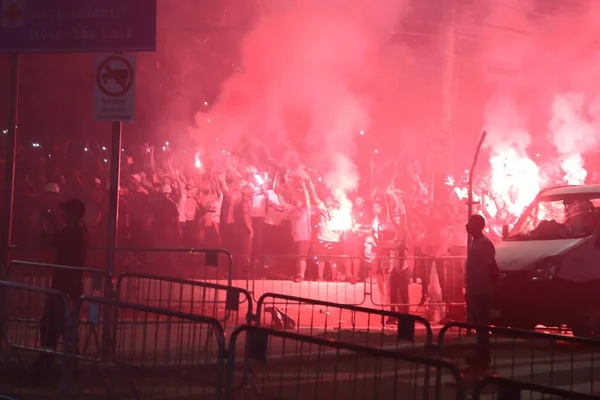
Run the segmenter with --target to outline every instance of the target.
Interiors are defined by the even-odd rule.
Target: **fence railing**
[[[71,280],[81,280],[84,295],[96,296],[105,294],[106,274],[106,270],[92,268],[72,266],[67,266],[19,260],[12,260],[8,265],[6,277],[8,281],[29,286],[52,289],[52,277],[59,274]],[[29,305],[29,310],[37,316],[45,304],[41,302]],[[112,282],[111,276],[108,282]]]
[[[230,282],[233,269],[233,258],[230,252],[225,249],[184,248],[132,248],[123,247],[117,248],[115,269],[112,273],[116,276],[123,272],[138,272],[169,276],[182,279],[219,280]],[[53,249],[34,247],[20,247],[12,246],[10,250],[10,259],[14,259],[33,262],[46,263],[53,262],[55,253]],[[107,264],[107,248],[91,248],[88,253],[87,261],[84,267],[93,269],[102,268]]]
[[[485,373],[538,385],[580,393],[595,393],[600,391],[599,379],[600,375],[600,341],[591,339],[560,335],[536,331],[529,331],[487,326],[480,326],[462,323],[449,323],[441,329],[438,340],[439,350],[439,357],[452,362],[457,365],[465,365],[465,357],[474,356],[478,350],[480,356],[487,352],[489,356],[489,368],[485,368]],[[480,348],[477,347],[478,338]]]
[[[134,395],[138,397],[157,396],[214,398],[219,400],[222,387],[223,360],[225,347],[223,330],[219,322],[213,318],[159,308],[106,300],[98,297],[82,297],[74,308],[71,329],[71,337],[76,338],[83,333],[88,326],[101,324],[98,315],[103,315],[102,309],[108,307],[112,309],[111,314],[115,317],[111,324],[113,344],[108,359],[96,347],[88,345],[73,347],[68,378],[73,394],[85,398],[96,396],[106,390],[110,398]],[[124,314],[133,315],[135,320],[144,322],[133,324],[117,317]],[[82,309],[96,309],[100,312],[82,316]]]
[[[213,283],[165,277],[139,273],[129,273],[125,272],[118,277],[116,285],[116,296],[119,301],[170,310],[190,314],[207,316],[219,320],[225,329],[232,326],[236,327],[253,321],[253,304],[251,296],[245,289]]]
[[[397,312],[425,314],[428,319],[439,321],[448,319],[463,320],[465,316],[464,297],[464,256],[425,257],[411,256],[400,258],[380,257],[369,263],[363,257],[312,254],[306,257],[291,255],[261,255],[262,265],[253,264],[243,256],[234,256],[224,249],[178,248],[118,248],[114,276],[126,272],[165,276],[178,279],[199,280],[236,286],[248,290],[256,302],[264,292],[277,293],[338,303],[387,307]],[[52,251],[48,249],[11,247],[11,258],[41,265],[52,261]],[[103,283],[92,279],[92,271],[99,271],[96,267],[106,265],[106,249],[95,248],[90,251],[86,267],[91,269],[85,279],[86,287],[100,287]],[[42,285],[49,278],[38,269],[29,266],[26,271],[17,275],[26,284]],[[308,260],[305,279],[300,282],[294,282],[300,258]],[[319,274],[319,261],[324,266],[323,280],[317,281]],[[39,280],[39,284],[32,281]]]
[[[26,286],[22,284],[0,281],[0,340],[6,346],[2,350],[2,356],[0,360],[0,369],[6,370],[0,374],[4,379],[12,379],[11,375],[19,369],[39,376],[48,373],[52,370],[55,356],[63,356],[69,352],[68,347],[70,343],[68,326],[71,315],[70,301],[63,292],[41,287]],[[61,359],[61,377],[66,377],[68,364]],[[58,388],[62,395],[66,395],[68,384],[63,380]],[[44,304],[43,308],[29,309],[32,304]],[[13,360],[17,361],[18,365],[14,366]]]
[[[285,395],[300,399],[306,398],[317,399],[381,398],[392,399],[430,398],[430,394],[437,399],[465,399],[466,388],[458,370],[455,366],[440,360],[343,343],[294,333],[258,327],[244,326],[239,328],[231,335],[226,373],[225,399],[254,398],[281,398]],[[430,370],[443,370],[444,385],[435,385],[430,377]],[[248,380],[248,371],[253,372]]]
[[[89,398],[106,389],[113,396],[135,393],[219,397],[222,393],[222,374],[226,331],[237,327],[229,346],[233,385],[227,389],[230,396],[245,397],[254,394],[276,396],[284,390],[300,389],[302,394],[310,387],[326,388],[315,398],[340,396],[349,387],[355,387],[352,397],[375,395],[396,398],[418,397],[431,394],[455,398],[464,383],[453,378],[455,372],[465,364],[464,358],[475,353],[477,338],[489,340],[490,366],[473,372],[473,380],[490,373],[500,378],[502,396],[518,383],[520,390],[552,390],[556,393],[568,393],[570,397],[599,392],[597,365],[600,341],[560,335],[460,323],[449,323],[440,330],[437,357],[431,357],[432,330],[426,319],[413,315],[266,292],[259,300],[254,315],[251,295],[244,288],[144,274],[124,273],[117,280],[117,299],[83,296],[72,313],[68,296],[57,290],[0,281],[0,336],[5,347],[2,361],[17,360],[22,368],[58,356],[58,364],[64,378],[59,388],[63,396],[74,394]],[[17,265],[13,269],[35,267],[68,271],[74,267]],[[425,363],[417,356],[412,359],[410,348],[420,352],[435,364]],[[106,338],[110,344],[109,352],[100,351]],[[390,350],[404,358],[388,360]],[[259,329],[238,326],[253,323],[260,325]],[[455,365],[450,373],[443,366]],[[2,362],[0,368],[15,364]]]
[[[103,292],[105,269],[73,266],[68,266],[46,263],[13,259],[9,264],[7,270],[6,280],[27,285],[42,287],[50,287],[53,275],[58,269],[66,273],[71,272],[81,273],[84,286],[84,293]]]
[[[429,351],[429,347],[433,342],[433,335],[431,326],[427,320],[419,316],[369,308],[310,299],[273,293],[265,293],[260,298],[256,307],[257,323],[264,327],[271,327],[288,332],[329,339],[333,339],[339,342],[361,345],[372,347],[398,350],[422,346],[421,350]]]
[[[464,268],[465,256],[426,257],[422,256],[390,257],[379,256],[369,263],[362,257],[354,257],[343,255],[327,255],[311,254],[307,256],[266,254],[261,256],[263,266],[254,266],[248,286],[253,294],[260,293],[283,293],[299,297],[312,298],[325,301],[357,305],[371,304],[383,307],[393,307],[396,311],[405,313],[419,311],[439,315],[438,319],[444,319],[448,315],[454,318],[464,318]],[[306,260],[306,269],[304,279],[300,282],[294,282],[293,278],[298,274],[298,264],[299,260]],[[261,296],[254,296],[255,302]],[[346,282],[352,285],[341,284]]]
[[[571,391],[545,386],[509,379],[497,377],[488,377],[483,379],[475,385],[472,397],[473,400],[480,400],[485,396],[494,398],[498,400],[519,400],[527,398],[532,399],[543,399],[547,396],[559,398],[565,400],[589,400],[598,399],[598,395],[580,393],[576,393]]]
[[[457,315],[464,315],[464,268],[466,257],[446,255],[441,257],[412,256],[398,257],[377,257],[371,264],[371,272],[368,292],[374,305],[383,306],[397,306],[401,312],[413,312],[420,311],[432,314],[441,314],[438,319],[445,319],[446,314]],[[410,282],[420,282],[415,285]]]
[[[79,290],[78,285],[82,284],[83,292],[74,296],[76,297],[82,295],[112,297],[113,283],[113,279],[112,275],[107,275],[106,270],[86,267],[68,266],[19,260],[12,260],[7,269],[9,280],[31,286],[53,288],[53,279],[56,278],[70,283],[67,285],[77,291]],[[85,340],[91,340],[93,337],[98,338],[98,333],[90,329]],[[31,307],[31,311],[35,313],[45,305],[39,302]],[[106,350],[110,343],[107,342],[103,344]],[[110,326],[106,324],[105,329],[110,330]],[[64,285],[63,281],[58,285]],[[78,299],[71,299],[72,302]],[[108,315],[104,318],[109,319]]]
[[[265,254],[260,257],[263,261],[262,265],[253,264],[250,276],[250,286],[256,302],[261,296],[256,293],[280,293],[307,298],[312,298],[325,301],[357,305],[363,305],[366,301],[366,289],[364,277],[359,280],[351,280],[345,272],[347,268],[352,268],[354,263],[358,263],[364,270],[365,258],[342,255],[322,255],[312,254],[308,256],[288,255],[275,255]],[[299,282],[293,281],[298,275],[298,265],[299,261],[306,261],[305,277]],[[322,276],[319,276],[319,263],[323,264]]]

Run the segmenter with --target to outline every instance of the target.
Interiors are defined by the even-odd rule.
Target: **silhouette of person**
[[[55,249],[56,255],[54,264],[73,267],[83,267],[87,256],[90,240],[88,232],[83,222],[83,218],[85,214],[85,204],[77,198],[60,204],[60,211],[59,220],[53,220],[55,226],[48,232],[43,232],[43,239]],[[43,348],[55,350],[68,320],[64,304],[58,296],[50,296],[46,300],[40,326],[40,343]],[[82,272],[57,268],[53,270],[51,288],[65,293],[71,303],[76,302],[83,294]],[[45,353],[38,358],[34,371],[37,377],[41,379],[45,377],[53,365],[54,358],[53,354]],[[63,341],[69,340],[63,337]]]

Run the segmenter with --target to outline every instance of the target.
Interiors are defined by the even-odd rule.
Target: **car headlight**
[[[532,274],[531,280],[548,280],[553,278],[558,272],[562,264],[563,260],[561,256],[552,256],[543,260],[537,265]]]

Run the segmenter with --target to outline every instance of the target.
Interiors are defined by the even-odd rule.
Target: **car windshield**
[[[539,197],[525,212],[515,225],[505,241],[548,240],[590,237],[596,227],[599,219],[600,211],[600,193],[582,194],[570,194]]]

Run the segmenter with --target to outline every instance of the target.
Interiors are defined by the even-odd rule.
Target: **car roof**
[[[539,195],[548,196],[558,195],[581,194],[585,193],[588,194],[600,194],[600,184],[592,184],[590,185],[575,185],[561,186],[549,188],[542,191]]]

